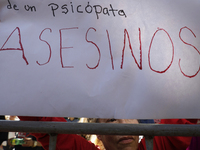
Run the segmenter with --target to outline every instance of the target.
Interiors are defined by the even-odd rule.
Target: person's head
[[[98,139],[101,140],[106,150],[137,150],[138,148],[138,146],[139,136],[133,136],[113,135],[97,135]],[[96,119],[95,122],[102,123],[125,123],[134,124],[138,124],[138,120],[134,119]]]

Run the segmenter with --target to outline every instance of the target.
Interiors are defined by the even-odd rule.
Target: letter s
[[[179,36],[182,42],[187,45],[192,46],[198,53],[200,56],[200,53],[196,47],[191,44],[188,43],[183,40],[181,36],[181,33],[184,28],[190,30],[188,31],[192,31],[191,32],[194,36],[196,39],[196,36],[193,31],[189,28],[185,26],[186,27],[183,27],[180,29]],[[198,71],[193,75],[186,75],[182,70],[180,64],[181,59],[179,59],[179,64],[178,62],[180,70],[183,75],[189,78],[193,78],[194,77],[198,74],[200,70],[200,65]]]
[[[101,60],[101,55],[99,47],[93,42],[92,41],[88,41],[87,36],[88,33],[90,29],[92,29],[96,31],[96,29],[91,27],[87,30],[85,38],[88,43],[93,43],[91,44],[95,45],[96,49],[97,48],[99,55],[99,59],[97,65],[94,67],[89,67],[86,63],[86,66],[90,69],[95,69],[99,66],[100,58]]]
[[[44,42],[48,45],[50,53],[49,51],[49,57],[47,62],[42,64],[41,64],[37,61],[35,62],[39,65],[44,65],[48,63],[49,63],[50,59],[51,59],[51,55],[52,53],[50,44],[46,41],[41,39],[41,36],[46,29],[49,29],[51,33],[53,31],[49,28],[45,28],[41,33],[39,37],[40,40]]]

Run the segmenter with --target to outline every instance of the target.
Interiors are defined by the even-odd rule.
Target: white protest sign
[[[200,50],[200,3],[196,0],[125,0],[121,1],[105,0],[57,0],[53,1],[45,0],[0,0],[0,71],[0,114],[35,116],[91,117],[112,118],[200,118],[200,72],[199,60]]]

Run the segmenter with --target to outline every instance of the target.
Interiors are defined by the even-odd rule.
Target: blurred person
[[[11,141],[15,138],[12,138],[8,140],[8,144],[10,147],[10,149],[21,150],[44,150],[40,142],[37,141],[35,137],[30,135],[26,135],[26,137],[18,137],[17,135],[17,138],[19,138],[23,139],[24,143],[25,144],[19,145],[13,145]]]
[[[7,143],[9,147],[9,149],[7,146],[7,149],[12,150],[12,149],[19,150],[44,150],[40,142],[37,141],[36,138],[28,133],[22,132],[9,132],[9,137],[7,141]],[[13,145],[11,141],[15,138],[22,138],[24,140],[24,144],[20,145]],[[7,115],[6,118],[6,120],[17,121],[21,120],[16,116],[13,116]]]
[[[7,141],[8,137],[8,132],[0,132],[0,150],[3,150],[3,145],[1,144],[5,141]],[[5,120],[5,116],[3,115],[1,115],[0,118],[0,120]]]
[[[191,142],[189,146],[186,150],[200,150],[200,137],[192,137],[192,138]]]
[[[106,150],[136,150],[138,149],[139,141],[139,136],[135,136],[127,135],[129,136],[121,135],[97,135],[97,137],[103,144]],[[137,124],[139,123],[138,120],[134,119],[97,119],[96,122],[101,123],[113,123],[130,124]]]
[[[142,139],[140,143],[138,143],[138,136],[129,136],[107,135],[97,135],[98,137],[102,142],[106,150],[146,150],[145,138]],[[74,134],[58,134],[57,139],[56,149],[59,150],[68,150],[66,149],[73,150],[100,150],[93,143],[89,142],[85,139],[78,135]],[[153,141],[154,147],[153,145],[154,150],[184,150],[189,146],[192,137],[168,136],[155,136]],[[196,124],[197,120],[195,119],[162,119],[160,123],[161,124]],[[61,122],[65,122],[67,121],[63,118],[51,117],[20,117],[19,116],[20,120],[37,121],[48,121]],[[130,120],[124,119],[96,119],[96,122],[103,123],[137,123],[139,122],[135,119]],[[40,141],[43,146],[46,150],[48,150],[49,146],[49,134],[37,133],[32,134],[37,137],[38,141]]]
[[[154,122],[154,120],[152,119],[142,119],[138,120],[139,122],[140,123],[149,124],[153,124]]]
[[[161,121],[161,119],[154,119],[154,123],[157,124],[159,124]]]
[[[200,137],[192,137],[192,138],[191,142],[189,146],[186,150],[200,150]],[[198,119],[197,124],[200,124],[200,119]]]

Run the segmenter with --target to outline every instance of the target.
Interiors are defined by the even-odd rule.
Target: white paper
[[[0,0],[0,71],[0,114],[35,116],[91,117],[112,118],[150,118],[154,119],[159,118],[200,118],[199,102],[200,96],[199,88],[200,89],[199,57],[200,53],[200,2],[196,0],[125,0],[121,1],[103,0],[99,1],[95,0],[57,0],[53,1],[43,0]]]

